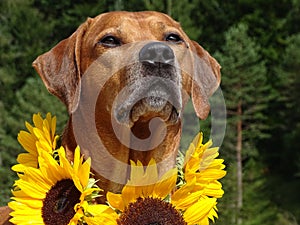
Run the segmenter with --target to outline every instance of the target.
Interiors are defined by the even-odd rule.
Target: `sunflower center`
[[[66,179],[59,181],[48,191],[44,200],[43,199],[42,215],[45,225],[56,225],[58,224],[63,225],[67,225],[76,213],[74,209],[75,205],[80,202],[81,193],[76,187],[71,179]]]
[[[181,214],[176,210],[172,204],[161,200],[162,199],[153,198],[147,197],[149,198],[139,198],[134,202],[129,204],[117,221],[118,225],[133,225],[131,224],[140,225],[185,225],[187,224],[184,220]]]

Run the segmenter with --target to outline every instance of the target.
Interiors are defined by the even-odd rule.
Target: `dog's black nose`
[[[146,44],[140,51],[139,56],[139,60],[140,62],[144,62],[152,64],[159,63],[169,64],[173,64],[174,60],[175,57],[172,49],[167,45],[163,43],[159,42],[153,42]]]

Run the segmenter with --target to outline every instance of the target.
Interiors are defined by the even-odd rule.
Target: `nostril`
[[[157,42],[147,43],[140,51],[139,56],[139,61],[141,62],[145,62],[153,64],[157,62],[168,64],[173,63],[175,57],[173,51],[170,47],[163,43]]]
[[[142,53],[140,56],[140,60],[143,61],[148,61],[152,62],[152,61],[154,62],[157,57],[157,52],[156,54],[155,49],[144,49],[143,55]]]
[[[167,46],[169,48],[166,48],[163,50],[162,57],[164,59],[164,63],[171,63],[174,59],[174,54],[171,48]]]

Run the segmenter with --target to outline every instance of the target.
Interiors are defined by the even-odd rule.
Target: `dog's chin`
[[[115,117],[117,121],[121,124],[127,125],[127,126],[131,127],[135,124],[141,122],[145,123],[150,121],[154,118],[159,118],[163,121],[168,125],[176,124],[179,120],[181,109],[181,103],[175,104],[180,107],[174,107],[174,101],[170,101],[170,97],[171,98],[167,92],[157,92],[155,93],[149,92],[147,96],[136,101],[130,108],[126,110],[122,107],[117,107],[115,113]],[[126,105],[126,101],[124,104]]]
[[[149,96],[137,102],[133,107],[130,113],[130,124],[134,124],[141,121],[141,122],[145,122],[149,121],[154,118],[159,118],[164,121],[168,124],[175,124],[177,123],[179,119],[180,113],[179,109],[176,109],[170,102],[165,99],[161,97]]]

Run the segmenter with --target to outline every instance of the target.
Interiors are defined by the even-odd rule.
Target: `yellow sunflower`
[[[80,156],[80,151],[79,146],[75,149],[74,162],[70,164],[65,155],[65,151],[62,146],[58,151],[59,161],[56,161],[52,156],[42,149],[37,148],[39,168],[28,167],[24,169],[24,174],[15,183],[13,193],[14,197],[11,198],[14,200],[9,203],[9,207],[14,211],[11,214],[12,218],[10,221],[15,224],[23,224],[68,225],[66,224],[75,225],[82,222],[85,216],[93,216],[93,208],[89,206],[87,201],[92,199],[101,189],[94,187],[94,182],[89,182],[90,170],[90,158],[83,162],[83,157]],[[102,212],[110,210],[108,206],[97,206],[102,208]],[[88,210],[92,211],[89,215]]]
[[[146,198],[148,197],[164,199],[171,191],[175,187],[176,183],[177,175],[177,169],[175,168],[169,171],[165,174],[159,179],[158,174],[157,167],[153,158],[151,160],[144,171],[144,167],[140,161],[137,161],[137,165],[135,162],[131,161],[131,172],[129,180],[122,190],[122,194],[117,194],[110,192],[107,193],[107,199],[109,204],[114,208],[123,212],[127,206],[138,198]]]
[[[43,149],[45,151],[49,153],[56,149],[57,139],[60,137],[57,135],[55,135],[56,127],[56,116],[52,117],[49,112],[44,120],[40,114],[33,114],[33,126],[26,121],[25,125],[28,131],[21,131],[18,135],[18,140],[21,145],[28,153],[20,153],[17,159],[18,164],[12,167],[13,170],[17,172],[24,172],[26,167],[31,167],[38,168],[38,152],[37,148]]]
[[[184,169],[184,184],[179,187],[176,191],[177,169],[170,170],[159,179],[156,165],[153,158],[145,170],[142,163],[138,161],[137,163],[131,162],[131,173],[130,178],[120,194],[108,192],[107,196],[108,204],[121,214],[117,220],[117,225],[144,224],[150,224],[195,225],[193,224],[205,225],[209,225],[209,219],[213,221],[217,214],[217,199],[223,195],[222,185],[216,180],[223,177],[226,173],[222,161],[216,160],[218,148],[209,149],[211,142],[202,146],[202,136],[200,133],[191,145],[187,153],[186,162]]]
[[[218,148],[209,148],[213,145],[211,140],[202,145],[203,137],[202,133],[199,133],[194,139],[186,153],[184,166],[183,169],[183,184],[172,196],[172,201],[176,206],[177,209],[185,212],[183,216],[185,220],[190,222],[187,224],[195,224],[208,225],[210,218],[213,222],[215,216],[217,219],[217,198],[221,198],[225,192],[222,189],[222,184],[217,180],[222,178],[226,175],[226,171],[224,171],[225,165],[223,164],[224,160],[215,158],[219,156]]]
[[[199,133],[194,139],[186,153],[185,160],[184,169],[184,180],[188,183],[195,179],[196,181],[195,188],[199,190],[203,190],[205,195],[212,197],[219,198],[223,196],[224,192],[222,189],[222,184],[218,180],[222,178],[226,175],[225,166],[223,163],[225,160],[216,158],[219,156],[218,147],[210,148],[213,144],[211,140],[204,144],[202,144],[203,138],[203,134]]]
[[[175,209],[173,205],[164,201],[164,200],[176,186],[177,174],[177,169],[175,168],[170,170],[159,179],[158,175],[157,166],[153,158],[145,169],[140,161],[135,162],[131,161],[131,172],[129,180],[122,190],[121,194],[117,194],[109,192],[107,194],[107,200],[110,206],[114,208],[117,212],[121,212],[116,224],[128,225],[131,224],[171,224],[175,225],[183,224],[183,219],[179,212]]]
[[[217,218],[217,198],[221,198],[224,192],[221,184],[218,180],[225,176],[223,159],[215,159],[219,156],[218,148],[211,148],[212,141],[202,144],[203,138],[201,133],[197,135],[187,151],[184,162],[178,172],[176,168],[170,170],[159,178],[156,162],[152,159],[146,167],[139,161],[135,162],[131,161],[131,172],[129,180],[122,190],[121,194],[107,193],[107,201],[108,205],[96,204],[95,198],[99,196],[100,189],[95,185],[96,181],[90,177],[90,158],[84,162],[78,146],[74,155],[74,162],[69,162],[66,157],[64,147],[55,150],[58,137],[55,133],[56,125],[56,119],[49,112],[44,120],[38,113],[33,116],[34,126],[25,123],[29,132],[21,131],[18,136],[18,140],[27,152],[19,155],[17,161],[21,163],[12,168],[17,172],[21,172],[14,186],[12,201],[8,204],[13,211],[11,222],[15,224],[41,224],[50,225],[54,224],[67,225],[85,224],[92,225],[100,224],[115,225],[149,224],[180,225],[208,225],[210,220]],[[183,179],[177,185],[178,178]]]

